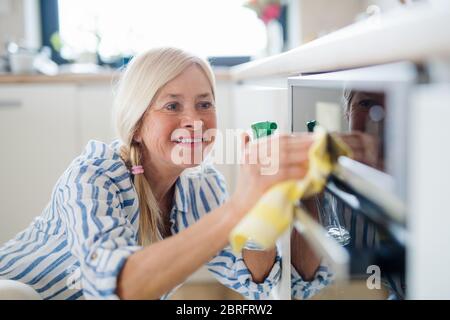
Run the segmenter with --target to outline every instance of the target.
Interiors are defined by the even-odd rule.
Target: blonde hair
[[[136,56],[128,65],[122,75],[117,87],[114,103],[113,119],[116,132],[123,144],[120,151],[121,157],[129,169],[133,166],[142,165],[143,151],[143,146],[133,139],[140,128],[143,116],[148,108],[153,102],[162,87],[181,73],[188,67],[195,64],[201,68],[209,80],[213,96],[215,96],[215,80],[211,67],[207,61],[195,55],[180,49],[171,47],[161,47],[152,49]],[[158,241],[162,239],[160,229],[163,225],[160,208],[148,182],[143,174],[134,175],[134,184],[137,192],[139,204],[139,243],[144,246]]]

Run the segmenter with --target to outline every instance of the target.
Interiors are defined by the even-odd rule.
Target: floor
[[[193,283],[186,283],[173,294],[171,298],[173,300],[245,300],[241,295],[217,282],[195,282]],[[379,290],[368,290],[365,281],[351,281],[347,286],[339,286],[333,285],[322,290],[310,299],[315,300],[331,300],[351,299],[364,300],[368,299],[373,300],[382,300],[386,299],[388,295],[388,291],[383,287]]]
[[[171,298],[173,300],[243,300],[243,297],[234,291],[228,288],[217,282],[207,282],[203,283],[186,283],[173,294]]]

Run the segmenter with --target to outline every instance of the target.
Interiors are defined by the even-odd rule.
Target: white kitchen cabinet
[[[115,137],[112,120],[113,91],[110,83],[104,83],[81,85],[77,87],[78,106],[77,111],[79,112],[80,120],[79,124],[80,140],[81,147],[84,147],[89,140],[93,139],[101,141],[109,144]]]
[[[264,121],[272,121],[277,122],[278,126],[277,132],[289,133],[288,93],[286,84],[283,88],[251,85],[236,85],[234,91],[234,124],[237,128],[246,129],[244,130],[250,129],[250,125],[255,122]]]
[[[38,84],[23,84],[21,85],[0,85],[0,92],[0,214],[0,244],[9,239],[29,224],[35,216],[39,215],[46,205],[50,197],[52,189],[59,176],[61,175],[78,151],[76,99],[76,87],[72,85]]]
[[[237,129],[251,133],[251,125],[256,122],[269,121],[275,121],[278,125],[277,133],[289,133],[288,93],[286,84],[284,87],[272,85],[269,86],[251,83],[249,84],[239,84],[232,87],[232,99],[230,104],[231,110],[230,115],[231,119],[227,123],[229,129]],[[231,190],[233,191],[236,183],[238,166],[234,165],[228,181]],[[278,82],[273,83],[278,84]]]
[[[450,256],[448,248],[450,241],[449,227],[450,223],[450,212],[447,201],[449,194],[448,182],[450,177],[450,151],[448,147],[448,139],[450,135],[450,128],[448,124],[450,113],[448,102],[450,98],[450,86],[448,83],[421,85],[413,94],[411,108],[411,123],[408,135],[410,136],[409,151],[408,157],[410,161],[408,166],[409,178],[408,188],[409,208],[409,238],[407,255],[407,277],[408,299],[450,299],[450,279],[448,272],[450,265]]]
[[[233,89],[232,112],[233,118],[232,123],[234,129],[249,130],[252,123],[263,121],[275,121],[278,125],[277,133],[289,133],[288,91],[284,80],[276,80],[258,83],[250,83],[235,85]],[[274,299],[291,299],[290,272],[290,229],[276,242],[282,257],[282,271],[281,280],[277,287],[271,292]],[[236,182],[239,167],[235,166],[235,174],[232,183]]]
[[[41,84],[9,84],[0,86],[0,148],[1,152],[0,169],[0,200],[2,204],[0,208],[0,243],[6,241],[27,226],[45,207],[50,198],[52,189],[58,178],[76,156],[80,154],[90,139],[94,139],[109,143],[115,138],[112,124],[111,113],[113,98],[110,82],[81,84],[73,83],[59,84],[55,83]]]

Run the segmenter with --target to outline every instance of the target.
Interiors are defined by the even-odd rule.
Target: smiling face
[[[198,65],[193,64],[159,90],[156,97],[144,115],[139,129],[133,139],[145,146],[144,159],[148,158],[155,167],[174,166],[181,169],[195,166],[201,163],[212,140],[205,137],[205,130],[216,129],[216,118],[215,103],[211,87],[207,77]],[[183,163],[176,159],[180,155]]]

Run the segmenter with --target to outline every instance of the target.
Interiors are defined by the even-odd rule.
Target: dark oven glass
[[[291,128],[293,132],[308,132],[308,123],[314,121],[331,132],[338,132],[344,136],[347,143],[352,145],[355,163],[349,160],[347,170],[358,177],[349,181],[338,177],[330,182],[322,193],[309,199],[303,200],[301,204],[313,215],[317,217],[329,235],[349,251],[351,258],[350,269],[352,277],[367,278],[367,269],[375,264],[381,268],[383,281],[389,288],[389,292],[399,298],[404,297],[404,247],[397,232],[401,228],[397,225],[403,216],[397,214],[397,201],[404,202],[406,179],[404,175],[406,147],[407,94],[408,88],[415,80],[414,66],[406,65],[387,66],[291,78],[289,82],[291,98]],[[349,195],[357,197],[360,205],[355,208],[338,193],[343,191]],[[296,268],[295,262],[301,254],[294,242],[291,248],[292,267]]]

